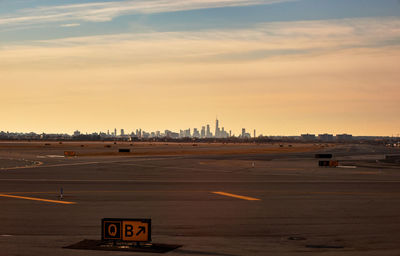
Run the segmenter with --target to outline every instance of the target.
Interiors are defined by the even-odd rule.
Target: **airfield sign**
[[[112,241],[135,242],[151,242],[151,219],[124,219],[106,218],[102,220],[102,241]]]

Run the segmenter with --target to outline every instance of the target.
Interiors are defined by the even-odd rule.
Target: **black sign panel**
[[[116,220],[107,220],[103,219],[102,224],[102,238],[105,240],[121,240],[122,238],[122,221]]]

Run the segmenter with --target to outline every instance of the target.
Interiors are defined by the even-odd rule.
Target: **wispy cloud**
[[[62,27],[76,27],[81,25],[78,23],[68,23],[70,24],[65,24],[59,25]]]
[[[14,14],[6,16],[0,17],[0,25],[26,25],[54,21],[64,21],[79,20],[83,21],[100,22],[109,21],[116,17],[123,15],[141,13],[143,14],[182,11],[189,10],[213,8],[241,6],[274,4],[284,2],[290,2],[298,0],[129,0],[131,1],[100,2],[52,6],[46,6],[21,10]]]
[[[34,58],[65,58],[84,59],[85,61],[103,59],[111,60],[113,64],[130,62],[133,60],[137,63],[160,62],[221,61],[250,60],[284,56],[289,56],[317,54],[357,48],[369,48],[373,49],[390,45],[395,46],[400,46],[400,18],[360,18],[356,19],[310,21],[284,22],[279,22],[259,24],[247,29],[216,30],[189,32],[158,32],[135,34],[102,35],[82,37],[72,37],[59,39],[35,41],[28,45],[19,46],[15,45],[4,45],[4,50],[0,51],[4,64],[6,60],[19,62],[19,57],[23,59]],[[68,26],[75,26],[75,24],[64,24]],[[109,55],[111,49],[113,49],[113,54]]]

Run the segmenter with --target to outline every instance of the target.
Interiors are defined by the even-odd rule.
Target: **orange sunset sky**
[[[375,1],[375,8],[359,6],[360,1],[306,1],[163,1],[144,1],[67,1],[58,4],[51,1],[30,1],[26,4],[18,3],[6,5],[5,1],[0,2],[0,95],[1,116],[0,130],[26,132],[60,132],[71,133],[77,129],[83,132],[96,132],[123,128],[128,132],[140,128],[147,131],[188,129],[214,123],[217,115],[222,126],[238,135],[242,127],[266,135],[297,135],[301,133],[350,133],[354,135],[395,135],[400,133],[400,32],[399,3],[395,1]],[[340,8],[349,8],[345,13],[339,12]]]

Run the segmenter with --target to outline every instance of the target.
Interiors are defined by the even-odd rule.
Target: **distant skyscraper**
[[[205,126],[202,126],[201,133],[201,138],[205,138],[206,137],[206,133]]]
[[[193,137],[196,138],[200,138],[200,134],[197,128],[194,128],[193,131]]]
[[[254,129],[254,138],[256,138],[256,129]]]
[[[215,134],[216,139],[217,138],[220,137],[219,122],[218,118],[217,120],[216,118]]]
[[[142,133],[141,129],[136,129],[136,137],[141,138],[142,137]]]
[[[114,136],[117,136],[117,129],[115,127],[114,132]]]
[[[208,138],[212,137],[212,135],[210,131],[210,126],[208,123],[207,126],[206,137]]]
[[[244,138],[246,133],[246,132],[245,128],[242,128],[242,135],[241,133],[242,138]]]
[[[125,135],[124,130],[125,129],[121,129],[120,132],[122,133],[119,135],[124,136]]]

